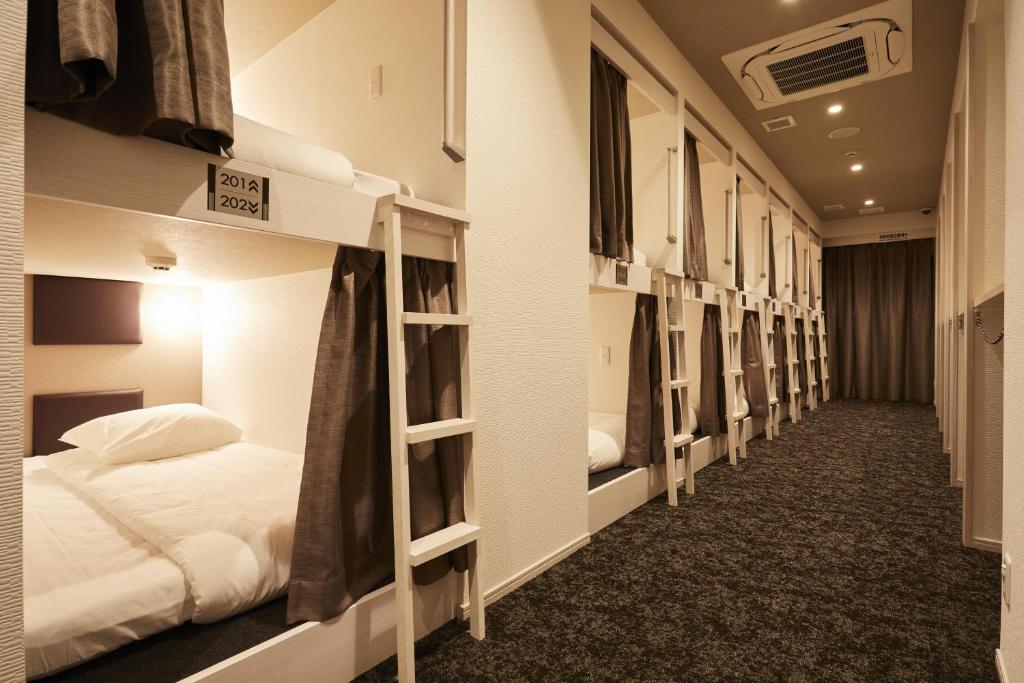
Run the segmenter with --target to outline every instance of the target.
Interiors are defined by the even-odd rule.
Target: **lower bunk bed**
[[[621,464],[588,473],[588,530],[590,534],[596,533],[667,490],[664,465],[653,465],[645,467],[626,467]],[[726,434],[710,437],[698,433],[694,434],[691,450],[694,472],[698,471],[726,456],[728,447]],[[764,418],[746,416],[742,422],[742,440],[748,441],[764,430]],[[682,458],[676,460],[681,468]]]

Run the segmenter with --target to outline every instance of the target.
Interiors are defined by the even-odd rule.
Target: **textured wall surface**
[[[24,681],[22,599],[21,499],[23,278],[22,271],[23,235],[23,62],[26,4],[17,2],[0,3],[0,148],[0,260],[0,681]]]
[[[140,388],[144,389],[144,406],[186,402],[200,403],[202,399],[202,290],[198,288],[148,284],[143,285],[141,308],[143,343],[138,345],[33,345],[31,340],[32,278],[26,275],[25,279],[24,414],[24,453],[31,454],[32,397],[37,394]]]
[[[1018,181],[1006,185],[1006,226],[1014,226],[1006,231],[1005,271],[1006,275],[1005,306],[1005,366],[1004,385],[1003,538],[1003,555],[1012,559],[1015,565],[1013,605],[1012,610],[1003,605],[1000,647],[1006,666],[1007,681],[1024,681],[1024,563],[1024,233],[1019,226],[1024,225],[1024,186]],[[1006,0],[1006,92],[1018,95],[1006,98],[1006,169],[1020,169],[1024,163],[1024,102],[1019,95],[1024,89],[1024,5],[1016,0]]]
[[[467,207],[474,217],[470,246],[474,328],[475,392],[480,428],[475,439],[481,466],[485,553],[485,588],[496,586],[587,533],[586,469],[588,240],[589,188],[589,5],[585,0],[475,0],[469,3]]]
[[[243,429],[245,439],[265,446],[304,454],[306,432],[319,333],[332,271],[327,269],[250,280],[207,287],[204,295],[203,380],[203,404],[233,421]]]

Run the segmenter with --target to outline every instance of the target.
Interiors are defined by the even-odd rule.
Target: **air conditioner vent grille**
[[[767,68],[783,95],[790,95],[868,74],[870,72],[863,36],[856,37],[815,51],[768,65]]]

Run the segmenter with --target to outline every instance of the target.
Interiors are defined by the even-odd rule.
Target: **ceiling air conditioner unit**
[[[912,71],[911,0],[888,0],[882,3],[791,34],[731,53],[721,58],[757,110],[809,98]]]

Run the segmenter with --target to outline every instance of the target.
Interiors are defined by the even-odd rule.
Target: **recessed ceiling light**
[[[829,114],[836,114],[840,113],[843,109],[843,105],[839,104],[834,104],[829,106],[827,110]]]
[[[863,164],[859,163],[854,163],[849,169],[853,172],[859,172],[863,170]]]
[[[864,201],[864,205],[867,206],[872,206],[875,204],[875,200],[871,199],[868,199]]]

